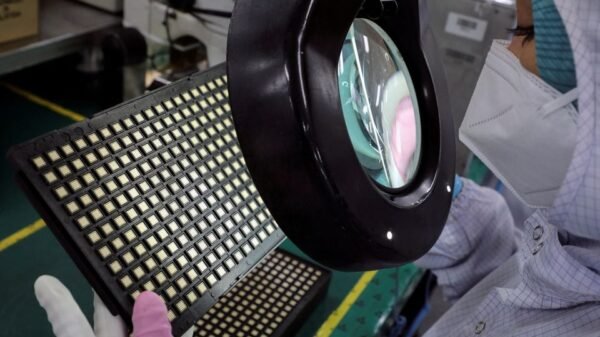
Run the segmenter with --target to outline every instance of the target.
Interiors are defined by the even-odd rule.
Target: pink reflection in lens
[[[392,128],[391,139],[391,150],[395,165],[404,181],[407,182],[408,180],[407,172],[416,149],[417,141],[414,109],[411,98],[408,96],[401,100],[396,109],[396,113]]]

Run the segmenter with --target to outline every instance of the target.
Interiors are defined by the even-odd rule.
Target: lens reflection
[[[350,138],[359,161],[369,176],[378,183],[389,188],[399,188],[407,184],[413,177],[417,168],[420,156],[421,138],[420,121],[415,92],[408,71],[399,51],[387,34],[373,22],[363,19],[356,19],[350,29],[343,47],[338,67],[339,87],[343,113]]]

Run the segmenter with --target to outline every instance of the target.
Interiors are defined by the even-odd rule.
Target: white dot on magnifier
[[[447,185],[447,189],[448,193],[451,193],[452,191],[451,186],[449,185]]]
[[[387,235],[387,239],[389,240],[392,240],[393,236],[393,233],[390,231],[388,231],[386,237]]]

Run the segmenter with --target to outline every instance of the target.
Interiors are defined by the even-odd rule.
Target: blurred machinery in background
[[[455,120],[456,135],[464,116],[493,39],[510,39],[508,29],[514,27],[516,17],[514,0],[427,0],[428,4],[431,25],[438,43],[447,78],[452,112]],[[471,158],[470,153],[465,146],[458,142],[457,147],[457,172],[464,175]]]
[[[456,133],[460,127],[493,39],[510,39],[509,28],[514,28],[516,21],[515,0],[426,0],[428,5],[431,24],[439,46],[447,78],[450,96],[451,110],[454,116]],[[457,139],[456,151],[457,155],[457,173],[473,180],[480,184],[495,189],[505,197],[516,223],[522,223],[533,211],[521,203],[508,189],[504,188],[502,184],[480,160],[472,155],[468,149]]]
[[[160,62],[160,56],[166,53],[178,60],[189,63],[194,56],[194,49],[199,63],[205,62],[204,67],[209,67],[225,61],[227,35],[230,15],[234,5],[234,0],[193,0],[189,1],[175,0],[164,1],[152,0],[124,0],[124,25],[138,29],[148,39],[152,61]]]

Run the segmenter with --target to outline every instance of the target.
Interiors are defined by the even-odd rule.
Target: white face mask
[[[533,208],[551,207],[563,181],[572,158],[576,142],[577,124],[577,111],[572,102],[578,98],[576,89],[562,94],[539,78],[522,67],[518,59],[507,49],[508,41],[494,41],[459,132],[460,140],[492,170],[497,177],[525,203]]]

